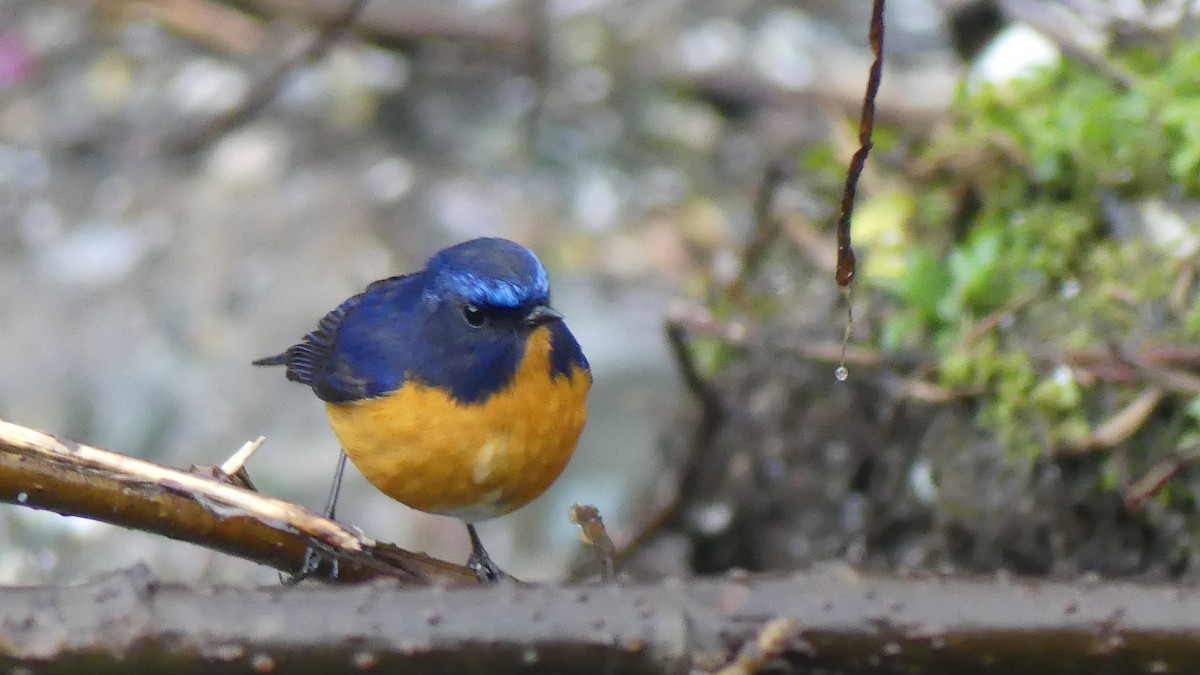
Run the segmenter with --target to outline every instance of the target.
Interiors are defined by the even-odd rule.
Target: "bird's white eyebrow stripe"
[[[531,285],[518,284],[505,280],[483,278],[468,272],[461,272],[450,275],[449,281],[451,286],[460,292],[464,297],[494,306],[513,308],[536,302],[543,302],[548,299],[549,291],[545,270],[538,263],[536,276]]]

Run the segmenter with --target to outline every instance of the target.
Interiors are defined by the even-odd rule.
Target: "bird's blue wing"
[[[403,343],[402,334],[406,331],[403,310],[419,301],[418,274],[410,274],[372,282],[363,292],[348,299],[321,319],[316,329],[281,354],[255,361],[255,365],[286,365],[287,379],[310,386],[320,399],[330,402],[344,402],[377,396],[395,389],[404,375],[387,366],[395,360],[380,357],[379,351],[387,348],[390,344]],[[392,339],[386,339],[386,333],[392,333]]]

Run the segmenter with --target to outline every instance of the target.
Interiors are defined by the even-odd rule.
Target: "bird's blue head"
[[[530,335],[541,326],[549,330],[551,343],[551,376],[568,376],[574,367],[588,368],[577,343],[558,314],[549,307],[549,285],[545,269],[535,255],[525,247],[505,239],[480,238],[446,248],[430,258],[424,271],[424,310],[418,329],[422,335],[410,349],[411,366],[405,371],[422,382],[450,390],[459,401],[476,402],[508,385],[517,369]]]
[[[312,386],[323,401],[342,402],[375,397],[394,391],[409,379],[446,390],[462,403],[476,403],[511,385],[530,339],[540,330],[549,331],[551,377],[570,376],[576,367],[588,371],[588,363],[560,315],[549,307],[549,287],[545,270],[532,251],[509,240],[482,237],[447,248],[431,257],[421,272],[377,281],[327,315],[303,341],[285,353],[289,378]],[[263,363],[282,362],[273,357]]]
[[[472,240],[441,250],[428,261],[426,269],[431,276],[430,293],[457,297],[479,306],[500,310],[515,310],[548,304],[549,288],[546,272],[539,260],[530,250],[514,242],[497,238],[481,238]]]

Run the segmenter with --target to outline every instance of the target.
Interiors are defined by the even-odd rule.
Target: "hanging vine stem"
[[[875,101],[882,77],[884,33],[884,12],[885,0],[874,0],[869,32],[869,40],[875,57],[870,68],[859,124],[859,147],[851,159],[841,201],[841,210],[836,230],[837,248],[836,281],[845,298],[847,310],[847,323],[842,345],[843,356],[836,371],[837,380],[844,380],[849,376],[844,364],[844,355],[853,331],[853,315],[850,291],[851,284],[856,274],[856,262],[851,243],[851,219],[858,180],[862,172],[868,155],[873,145],[872,136],[875,112]]]

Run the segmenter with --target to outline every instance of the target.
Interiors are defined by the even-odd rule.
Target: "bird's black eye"
[[[463,304],[462,309],[463,317],[468,325],[474,328],[479,328],[485,323],[486,319],[484,312],[478,306],[471,304]]]

